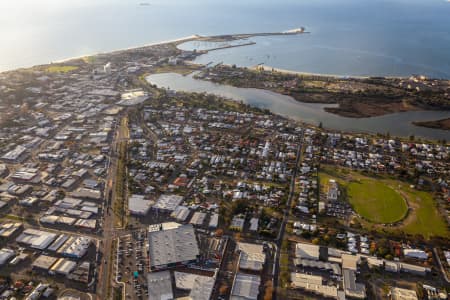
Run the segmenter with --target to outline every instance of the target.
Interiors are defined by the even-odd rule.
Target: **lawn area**
[[[341,200],[345,201],[349,201],[357,212],[366,219],[360,219],[362,226],[369,230],[378,230],[382,229],[393,232],[401,232],[414,235],[419,234],[428,239],[434,236],[449,237],[449,231],[445,221],[439,212],[432,194],[425,191],[420,191],[410,187],[410,184],[405,182],[386,177],[375,178],[366,176],[358,172],[345,169],[328,166],[322,166],[319,174],[320,184],[322,192],[326,192],[329,179],[335,179],[338,183],[342,193]],[[394,222],[395,219],[402,221],[394,227],[384,226],[380,224]],[[406,216],[406,211],[409,206],[409,211]]]
[[[76,70],[79,68],[76,66],[58,65],[53,65],[46,68],[46,71],[50,73],[65,73]]]
[[[449,233],[448,228],[446,223],[440,215],[436,206],[435,201],[430,193],[423,191],[419,191],[411,188],[406,184],[402,184],[398,186],[401,188],[401,192],[405,195],[412,210],[412,211],[403,222],[402,229],[405,233],[412,234],[420,234],[427,238],[434,236],[448,237]]]
[[[186,75],[190,74],[195,71],[199,70],[199,65],[195,65],[193,64],[191,65],[166,65],[160,66],[154,69],[152,73],[177,73],[182,75]]]
[[[370,179],[363,179],[358,181],[353,181],[347,185],[347,190],[348,200],[356,212],[364,218],[375,223],[394,223],[400,221],[406,216],[408,209],[406,202],[401,195],[388,186],[382,181]]]

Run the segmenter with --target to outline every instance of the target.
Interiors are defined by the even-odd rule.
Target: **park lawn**
[[[366,180],[378,183],[385,186],[381,190],[390,189],[400,197],[406,199],[407,203],[402,202],[409,207],[409,211],[404,219],[396,227],[383,226],[374,222],[366,220],[361,220],[364,228],[378,230],[381,226],[386,230],[392,232],[402,232],[414,235],[419,234],[428,239],[434,236],[444,237],[448,237],[450,233],[444,219],[439,212],[432,194],[425,191],[419,191],[410,187],[409,183],[389,178],[374,178],[366,176],[358,172],[330,166],[323,166],[319,175],[322,192],[326,192],[326,188],[329,179],[335,179],[344,193],[343,200],[351,201],[348,196],[349,191],[349,187],[352,183],[356,184],[356,181],[364,181]],[[381,192],[376,192],[376,194],[385,195]],[[357,212],[359,213],[363,216],[362,212]],[[392,188],[391,187],[395,188],[395,192]],[[382,214],[388,214],[383,212]]]
[[[412,234],[420,234],[428,239],[433,236],[448,237],[449,235],[449,231],[446,223],[439,213],[435,201],[430,193],[423,191],[419,191],[409,187],[407,184],[402,184],[401,187],[402,191],[405,192],[409,204],[412,209],[412,213],[406,218],[402,227],[401,228],[405,233]]]
[[[394,223],[401,220],[406,216],[408,209],[406,202],[401,195],[381,181],[380,180],[362,179],[361,180],[352,182],[348,184],[347,189],[348,200],[356,212],[364,218],[375,223]]]
[[[46,70],[47,72],[52,73],[65,73],[76,70],[79,68],[77,66],[59,65],[52,65],[46,68]]]

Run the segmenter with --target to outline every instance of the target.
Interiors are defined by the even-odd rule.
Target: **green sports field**
[[[406,202],[399,193],[381,181],[369,179],[362,179],[357,181],[353,181],[348,185],[347,190],[348,200],[356,212],[364,218],[375,223],[393,223],[401,220],[406,216],[408,209]]]
[[[360,221],[365,228],[371,230],[373,229],[378,230],[381,228],[388,231],[401,232],[414,235],[419,234],[427,239],[434,236],[445,237],[449,237],[449,231],[445,220],[439,213],[436,202],[431,193],[417,190],[405,182],[382,176],[374,177],[370,177],[354,171],[332,166],[321,166],[321,171],[319,175],[322,193],[326,193],[329,179],[333,179],[337,181],[342,192],[341,201],[348,201],[362,218]],[[381,225],[383,224],[396,222],[402,220],[394,227]]]

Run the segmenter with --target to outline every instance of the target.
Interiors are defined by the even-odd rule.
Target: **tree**
[[[240,242],[242,238],[240,233],[239,232],[234,234],[234,239],[236,242]]]
[[[228,285],[224,284],[220,286],[219,291],[219,292],[221,295],[225,295],[228,291],[229,288]]]
[[[268,280],[265,285],[265,287],[264,300],[271,300],[272,298],[273,293],[273,289],[272,282],[269,280]]]

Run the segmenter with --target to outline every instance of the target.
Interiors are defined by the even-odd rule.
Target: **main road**
[[[296,178],[298,170],[298,166],[302,159],[302,152],[304,136],[304,131],[302,130],[300,137],[300,141],[298,146],[295,165],[292,176],[290,186],[290,191],[288,196],[288,200],[284,212],[282,223],[277,237],[276,244],[276,249],[274,262],[273,293],[273,297],[272,299],[276,300],[278,295],[277,294],[277,290],[279,287],[278,282],[279,284],[280,263],[280,259],[283,237],[284,237],[286,225],[288,221],[291,210],[292,203],[295,193],[295,186]]]
[[[107,175],[107,179],[104,194],[105,199],[103,209],[103,222],[102,226],[103,232],[103,238],[101,246],[102,260],[99,265],[97,293],[97,299],[108,299],[108,295],[110,290],[111,279],[110,275],[112,271],[112,257],[113,242],[116,236],[115,217],[113,209],[113,205],[116,198],[115,188],[116,182],[119,152],[119,146],[122,141],[126,141],[129,139],[129,135],[127,117],[123,117],[115,132],[110,153],[110,162]]]

